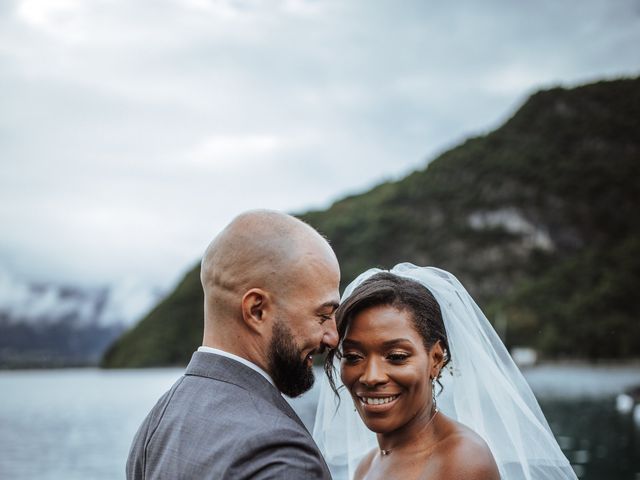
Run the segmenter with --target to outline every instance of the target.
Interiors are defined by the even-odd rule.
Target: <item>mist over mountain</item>
[[[113,286],[94,288],[46,283],[32,283],[16,277],[6,270],[0,268],[0,367],[46,367],[96,364],[101,357],[106,347],[133,323],[141,318],[160,299],[161,293],[141,283],[125,281]]]
[[[505,124],[491,133],[471,138],[399,181],[383,183],[368,191],[339,200],[326,210],[301,213],[300,217],[321,231],[330,241],[341,264],[343,287],[361,272],[373,266],[388,268],[401,261],[444,268],[459,278],[498,329],[508,347],[527,346],[535,348],[546,358],[606,359],[640,357],[640,305],[635,299],[640,280],[640,78],[600,82],[571,89],[555,88],[533,94]],[[186,364],[202,337],[202,295],[197,265],[169,297],[109,348],[102,362],[105,367],[127,367]]]

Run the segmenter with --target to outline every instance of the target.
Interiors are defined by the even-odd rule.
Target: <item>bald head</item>
[[[201,279],[205,296],[205,330],[213,324],[223,322],[228,323],[241,316],[241,302],[243,294],[251,288],[259,288],[286,295],[287,291],[299,283],[299,276],[306,263],[310,261],[320,261],[337,266],[335,254],[324,238],[310,226],[296,218],[280,212],[265,210],[257,210],[244,213],[235,218],[209,245],[202,260],[201,271]]]
[[[260,210],[245,213],[235,218],[209,245],[202,260],[201,279],[205,295],[205,320],[203,345],[220,349],[247,359],[270,375],[275,386],[286,395],[295,396],[307,390],[313,383],[313,355],[337,346],[338,338],[335,320],[335,311],[338,305],[340,273],[336,256],[326,240],[307,224],[291,216],[279,212]]]

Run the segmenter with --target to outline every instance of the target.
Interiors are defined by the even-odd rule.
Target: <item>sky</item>
[[[533,2],[458,0],[454,2],[350,0],[2,0],[0,10],[0,270],[24,280],[92,286],[133,281],[165,289],[196,263],[210,240],[239,212],[253,208],[270,208],[291,212],[325,208],[347,194],[362,192],[382,181],[400,178],[469,136],[486,133],[502,124],[534,90],[640,74],[640,0],[541,0]]]

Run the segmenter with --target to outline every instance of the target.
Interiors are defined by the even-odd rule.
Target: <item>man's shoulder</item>
[[[151,415],[154,420],[146,431],[145,439],[137,450],[137,457],[144,456],[142,463],[145,470],[167,473],[188,471],[193,478],[213,469],[218,472],[224,472],[223,478],[326,478],[324,463],[308,431],[277,403],[285,401],[276,390],[273,397],[258,394],[247,387],[215,379],[195,376],[185,376],[159,401]],[[271,477],[260,477],[268,471]]]
[[[265,388],[255,389],[248,386],[217,379],[213,379],[187,375],[181,383],[171,401],[170,409],[186,410],[192,415],[199,411],[216,413],[209,420],[213,423],[224,418],[229,418],[223,423],[236,422],[240,424],[250,423],[256,427],[263,423],[273,429],[275,422],[284,421],[283,417],[289,418],[281,406],[284,401],[275,387],[269,386]]]
[[[174,389],[157,404],[154,415],[156,427],[148,440],[152,442],[161,438],[178,442],[189,441],[191,437],[206,438],[215,443],[216,448],[225,449],[232,449],[239,445],[248,446],[247,441],[265,436],[272,440],[296,438],[313,446],[313,440],[297,416],[275,388],[269,385],[269,392],[255,390],[246,386],[215,379],[193,376],[185,376]]]

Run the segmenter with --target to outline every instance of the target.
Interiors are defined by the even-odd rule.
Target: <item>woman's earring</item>
[[[438,412],[436,399],[435,384],[435,378],[432,378],[432,407],[435,412]]]

